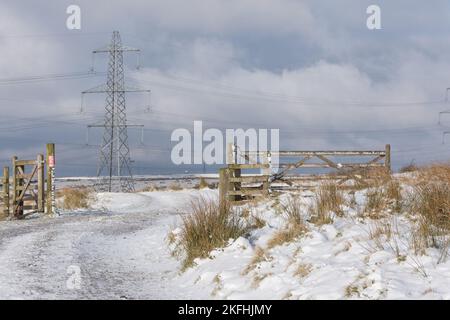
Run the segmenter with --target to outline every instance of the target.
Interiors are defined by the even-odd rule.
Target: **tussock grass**
[[[162,190],[163,188],[155,184],[150,184],[140,190],[137,192],[153,192]]]
[[[89,208],[89,204],[93,197],[93,194],[91,190],[83,187],[84,188],[65,188],[58,190],[57,195],[58,197],[62,197],[62,201],[61,205],[63,209],[70,210],[85,208]]]
[[[263,248],[262,248],[258,246],[258,247],[255,248],[255,252],[250,262],[247,266],[242,273],[242,275],[245,275],[254,270],[257,265],[263,261],[269,259],[266,257],[266,253]]]
[[[182,217],[181,234],[180,232],[179,246],[184,255],[183,270],[193,265],[194,258],[206,258],[213,249],[223,247],[231,239],[235,239],[246,234],[250,229],[249,225],[239,217],[239,213],[235,211],[227,204],[222,207],[219,206],[218,200],[208,199],[200,196],[191,202],[190,213]]]
[[[450,240],[450,164],[440,163],[418,168],[413,181],[409,181],[413,186],[406,203],[415,223],[412,232],[411,243],[416,254],[424,254],[426,249],[430,247],[438,249],[441,254],[438,263],[446,260],[449,254]]]
[[[314,199],[314,203],[310,207],[311,218],[311,222],[319,225],[328,224],[333,222],[332,213],[334,213],[337,215],[342,215],[343,213],[341,206],[346,202],[342,193],[342,192],[335,183],[331,182],[327,182],[319,186],[316,192]]]
[[[374,189],[369,189],[366,194],[366,201],[364,211],[368,213],[369,213],[372,218],[376,218],[380,217],[380,211],[384,209],[386,206],[386,200],[387,200],[383,191],[381,188],[372,188]]]
[[[301,278],[303,278],[307,276],[312,270],[312,265],[310,264],[299,264],[296,269],[294,273],[294,276]]]
[[[386,179],[382,185],[376,184],[366,191],[366,202],[364,208],[364,212],[368,214],[370,218],[378,219],[384,216],[385,211],[389,209],[390,211],[399,212],[403,209],[403,202],[402,191],[400,183],[397,180],[391,179],[386,181]]]
[[[173,182],[167,186],[168,189],[174,191],[179,191],[183,190],[183,187],[177,182]]]
[[[303,218],[301,212],[301,201],[299,197],[297,196],[290,196],[285,204],[280,203],[280,204],[282,211],[285,215],[289,224],[304,224]]]
[[[271,239],[268,241],[267,245],[269,249],[283,244],[291,242],[306,232],[307,232],[307,227],[301,214],[301,203],[298,197],[293,196],[288,199],[286,204],[280,204],[282,212],[286,218],[286,226],[282,229],[275,232]]]
[[[439,163],[426,166],[420,167],[415,174],[413,180],[409,180],[408,183],[415,185],[422,185],[427,184],[432,182],[441,183],[446,183],[450,184],[450,162],[448,163]]]
[[[411,199],[411,205],[412,211],[418,215],[418,219],[417,226],[414,230],[413,235],[413,245],[416,253],[422,253],[428,247],[432,247],[440,249],[441,255],[439,261],[443,261],[447,258],[450,244],[450,183],[446,182],[432,182],[420,184],[414,188],[413,195]]]
[[[209,185],[205,178],[201,177],[199,180],[199,183],[193,188],[198,189],[204,189],[209,187]]]
[[[411,163],[400,168],[399,171],[401,173],[415,172],[419,170],[419,167],[412,162]]]

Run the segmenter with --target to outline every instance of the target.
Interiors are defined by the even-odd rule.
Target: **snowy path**
[[[103,195],[97,205],[107,210],[94,212],[67,215],[52,219],[48,218],[32,219],[26,221],[6,222],[0,223],[0,299],[131,299],[146,298],[157,299],[181,297],[181,292],[171,281],[178,273],[179,262],[172,258],[164,241],[168,231],[174,224],[180,209],[191,199],[192,193],[177,192],[176,196],[169,193],[161,194],[156,193],[134,194],[130,202],[129,194],[126,202],[122,201],[121,195]],[[68,280],[78,267],[81,272],[81,284],[79,289],[74,289],[67,285]]]

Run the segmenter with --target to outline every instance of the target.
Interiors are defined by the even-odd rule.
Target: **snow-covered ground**
[[[265,226],[252,231],[248,237],[236,239],[223,249],[214,250],[208,259],[195,260],[196,265],[180,273],[181,261],[172,257],[167,241],[167,234],[179,226],[181,214],[186,213],[191,199],[199,195],[217,197],[217,190],[190,190],[161,191],[126,194],[98,194],[92,209],[65,213],[55,218],[39,217],[22,221],[0,221],[0,298],[51,299],[55,298],[100,299],[137,299],[141,298],[160,299],[346,299],[350,298],[373,299],[450,299],[450,261],[437,263],[440,252],[436,249],[428,249],[425,255],[416,256],[408,245],[411,223],[406,214],[388,215],[384,221],[361,217],[356,208],[345,207],[343,217],[335,217],[333,223],[320,226],[308,223],[308,232],[294,241],[270,248],[266,245],[276,232],[285,226],[286,221],[277,204],[287,201],[291,194],[283,194],[278,200],[272,199],[251,206],[251,212],[265,221]],[[392,238],[374,237],[374,232],[381,223],[389,223],[394,229]],[[70,286],[74,268],[80,270],[81,281],[79,289]],[[305,210],[312,198],[311,191],[302,191],[299,195]],[[356,206],[363,205],[365,198],[363,190],[355,193]],[[259,253],[261,257],[255,262],[254,257]]]
[[[168,299],[187,298],[173,280],[178,274],[179,262],[172,258],[166,243],[166,236],[193,197],[199,194],[207,194],[213,192],[208,190],[202,191],[191,190],[174,192],[151,192],[131,194],[99,194],[97,203],[88,211],[67,212],[56,218],[36,217],[22,221],[8,221],[0,222],[0,299]],[[71,283],[77,267],[80,271],[81,281],[79,288]]]
[[[224,249],[215,250],[211,254],[211,259],[197,260],[197,265],[184,273],[181,277],[186,286],[194,286],[212,293],[212,297],[222,299],[450,299],[450,261],[437,264],[441,253],[436,249],[428,249],[426,255],[420,256],[414,255],[408,242],[410,234],[410,223],[406,217],[388,218],[390,223],[398,234],[387,240],[382,235],[380,239],[373,239],[374,230],[383,222],[376,220],[358,218],[357,213],[348,207],[343,218],[335,217],[334,222],[320,227],[308,223],[309,232],[295,241],[268,249],[267,241],[286,224],[285,219],[272,208],[273,202],[269,202],[256,208],[254,212],[267,222],[266,226],[253,232],[248,239],[239,238]],[[252,261],[258,247],[265,252],[260,260],[252,266]],[[308,203],[308,192],[305,191],[303,200]],[[285,200],[290,195],[283,195],[281,201]]]

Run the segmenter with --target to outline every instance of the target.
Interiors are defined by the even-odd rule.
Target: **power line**
[[[279,93],[269,93],[244,89],[233,86],[221,84],[209,84],[197,79],[191,79],[188,81],[182,78],[181,79],[174,76],[167,76],[165,80],[180,82],[191,86],[170,83],[133,77],[133,80],[167,88],[172,90],[202,93],[208,95],[218,95],[233,99],[257,100],[275,103],[284,102],[284,103],[305,105],[313,107],[322,106],[339,106],[348,107],[371,108],[406,107],[410,107],[428,105],[437,105],[442,104],[444,100],[405,101],[379,102],[355,101],[344,101],[317,99],[313,99],[305,97],[284,95]],[[202,87],[194,87],[191,82],[198,82]],[[205,87],[213,90],[205,90]]]
[[[8,85],[21,84],[32,83],[37,82],[57,80],[62,80],[81,79],[94,77],[101,76],[105,74],[104,72],[73,72],[71,73],[48,74],[40,75],[35,75],[19,77],[3,78],[0,79],[0,86]]]

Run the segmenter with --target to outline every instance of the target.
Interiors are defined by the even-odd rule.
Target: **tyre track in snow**
[[[173,299],[175,290],[170,290],[169,279],[176,275],[178,262],[171,259],[164,243],[164,229],[168,230],[167,219],[162,217],[157,211],[152,213],[104,214],[66,216],[50,219],[46,218],[0,223],[0,299],[125,299],[148,298],[157,299],[169,296]],[[70,290],[66,283],[70,276],[67,271],[70,266],[80,267],[81,273],[81,281],[79,290]]]

